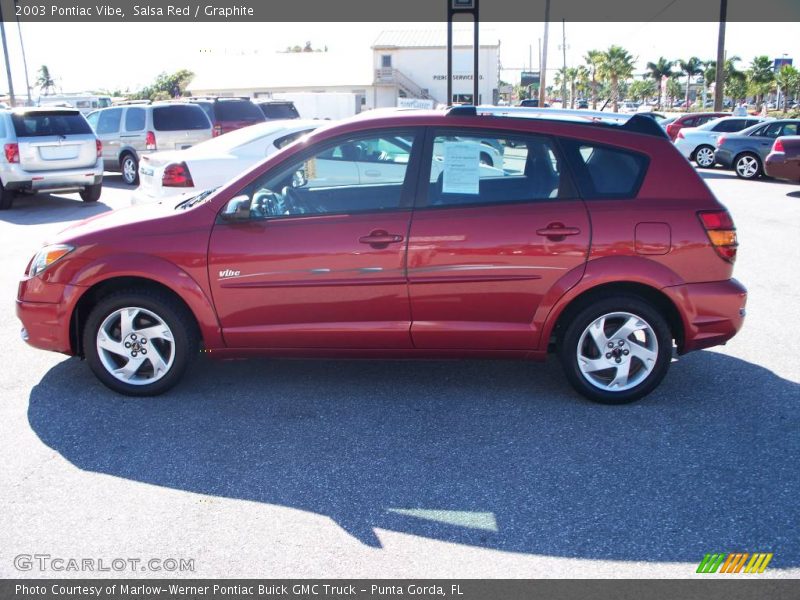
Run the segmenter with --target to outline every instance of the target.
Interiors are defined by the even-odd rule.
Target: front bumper
[[[685,284],[662,289],[681,310],[684,330],[683,340],[679,342],[679,352],[682,353],[723,344],[733,337],[741,328],[744,323],[747,289],[734,278],[725,281]]]
[[[715,161],[723,167],[729,169],[733,167],[733,162],[734,156],[732,152],[724,148],[717,148],[715,152]]]
[[[45,283],[38,278],[26,278],[20,281],[16,303],[16,314],[22,323],[22,339],[35,348],[70,354],[74,353],[70,340],[70,318],[84,288],[68,285]]]

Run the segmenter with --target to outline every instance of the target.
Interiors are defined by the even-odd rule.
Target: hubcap
[[[701,166],[705,167],[710,166],[713,162],[714,158],[714,154],[712,150],[708,148],[702,148],[697,151],[696,158],[696,162]]]
[[[737,171],[742,177],[749,178],[755,176],[758,170],[758,164],[755,158],[748,156],[743,156],[737,163]]]
[[[175,356],[175,347],[172,332],[163,319],[151,311],[137,307],[126,307],[112,312],[103,322],[98,330],[96,344],[100,360],[105,369],[112,375],[123,382],[134,385],[144,385],[153,383],[165,376],[172,366]]]
[[[578,366],[585,380],[595,387],[605,391],[618,392],[633,388],[645,380],[655,367],[658,355],[658,342],[653,328],[642,318],[627,312],[614,312],[602,316],[593,321],[583,332],[578,342],[577,355]]]
[[[136,172],[135,164],[133,160],[127,157],[123,163],[123,175],[126,181],[130,183],[135,180]]]

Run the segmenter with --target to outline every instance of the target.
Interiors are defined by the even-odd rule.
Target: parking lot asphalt
[[[35,350],[22,343],[12,304],[24,266],[43,241],[73,221],[125,205],[130,191],[111,175],[98,205],[85,205],[74,195],[33,197],[0,214],[0,343],[3,358],[0,420],[0,577],[156,576],[243,577],[692,577],[705,552],[774,552],[766,577],[800,577],[800,416],[800,359],[800,186],[772,181],[739,181],[729,172],[709,170],[702,175],[734,216],[741,243],[735,274],[749,289],[748,314],[743,331],[726,346],[690,354],[675,361],[662,385],[646,399],[628,406],[594,406],[570,390],[554,358],[545,363],[434,361],[197,361],[185,381],[166,397],[129,399],[104,389],[80,360]],[[194,559],[194,571],[18,571],[13,559],[20,554],[45,554],[62,559]]]

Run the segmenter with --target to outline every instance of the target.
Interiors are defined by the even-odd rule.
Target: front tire
[[[666,374],[672,357],[672,336],[665,318],[649,304],[635,296],[619,296],[599,300],[579,311],[567,326],[559,342],[559,356],[567,378],[575,390],[590,400],[604,404],[624,404],[640,399],[655,389]]]
[[[86,359],[93,372],[104,385],[119,393],[131,396],[154,396],[165,392],[178,383],[190,362],[198,353],[199,337],[192,316],[179,301],[161,292],[124,290],[112,293],[99,302],[90,313],[83,332],[83,347]]]
[[[755,179],[761,176],[763,172],[763,166],[760,159],[756,154],[750,153],[744,153],[739,156],[737,156],[734,162],[734,170],[737,176],[738,177],[744,179]]]
[[[102,184],[98,184],[87,187],[79,193],[80,196],[83,201],[89,203],[97,202],[101,196],[102,190]]]
[[[138,163],[136,159],[131,153],[125,153],[120,160],[121,172],[123,181],[128,185],[135,185],[139,183],[138,167]]]
[[[708,145],[702,145],[696,149],[694,155],[694,159],[698,167],[705,168],[711,168],[715,165],[714,148]]]

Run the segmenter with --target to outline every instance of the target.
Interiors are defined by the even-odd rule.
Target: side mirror
[[[238,195],[228,201],[220,215],[223,220],[228,221],[238,221],[249,220],[250,216],[251,198],[246,195]]]

